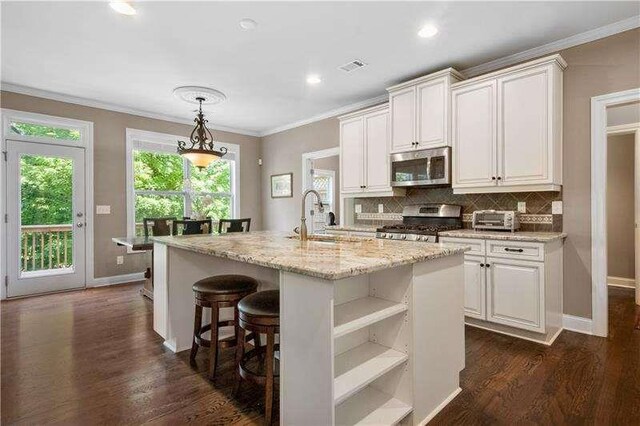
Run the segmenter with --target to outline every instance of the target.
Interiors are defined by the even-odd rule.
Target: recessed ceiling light
[[[109,3],[111,8],[117,12],[124,15],[130,15],[128,16],[135,15],[137,13],[135,9],[129,2],[120,0],[121,1],[112,1]]]
[[[240,20],[239,25],[243,30],[245,30],[249,31],[254,29],[257,27],[257,23],[255,20],[248,18],[243,18],[245,19]]]
[[[434,26],[429,24],[424,26],[419,30],[418,35],[423,38],[429,38],[434,36],[438,33],[438,29]]]
[[[315,75],[309,75],[306,80],[308,84],[313,85],[315,85],[321,83],[322,80],[321,80],[320,76],[313,74]]]

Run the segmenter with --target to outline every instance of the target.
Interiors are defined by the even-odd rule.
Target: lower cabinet
[[[521,332],[523,337],[535,340],[535,335],[539,333],[547,335],[539,337],[541,342],[548,343],[561,328],[562,306],[562,240],[549,243],[521,243],[512,241],[453,238],[444,237],[439,240],[443,243],[463,244],[471,247],[464,257],[464,303],[465,315],[469,324],[517,336]]]
[[[545,284],[544,263],[491,257],[487,257],[485,266],[486,272],[487,306],[487,320],[497,323],[537,332],[545,332],[544,304],[545,296]]]

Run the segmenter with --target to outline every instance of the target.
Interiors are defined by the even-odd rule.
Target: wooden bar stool
[[[258,281],[251,277],[239,275],[219,275],[205,278],[196,282],[192,287],[195,294],[195,309],[194,334],[190,356],[191,364],[195,363],[195,359],[199,346],[210,347],[209,356],[210,363],[209,370],[209,378],[214,380],[217,362],[218,346],[224,348],[236,345],[239,327],[237,303],[244,297],[256,292],[258,285]],[[231,307],[235,309],[234,320],[219,321],[219,308]],[[218,341],[219,333],[219,327],[234,326],[235,330],[234,336]],[[202,318],[203,308],[211,308],[211,323],[202,327]],[[211,340],[206,340],[201,334],[211,330]],[[254,335],[254,341],[259,347],[259,337]],[[242,338],[239,342],[244,342],[244,332]]]
[[[265,387],[265,424],[271,424],[273,415],[274,381],[279,375],[276,366],[275,352],[279,350],[279,345],[275,343],[275,334],[279,334],[279,290],[269,290],[251,294],[243,298],[238,304],[239,322],[238,338],[241,342],[246,332],[251,332],[255,335],[261,333],[267,336],[266,348],[257,344],[253,349],[246,352],[243,343],[236,346],[237,379],[234,394],[238,393],[242,378]],[[251,361],[258,360],[256,368],[251,368]]]

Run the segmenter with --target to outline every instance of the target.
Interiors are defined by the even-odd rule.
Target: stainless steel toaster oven
[[[473,212],[472,225],[473,229],[514,231],[519,229],[519,219],[517,211],[478,210]]]

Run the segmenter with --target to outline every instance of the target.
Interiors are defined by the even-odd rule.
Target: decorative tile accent
[[[396,213],[356,213],[356,219],[361,220],[369,220],[390,221],[402,221],[402,214]]]

